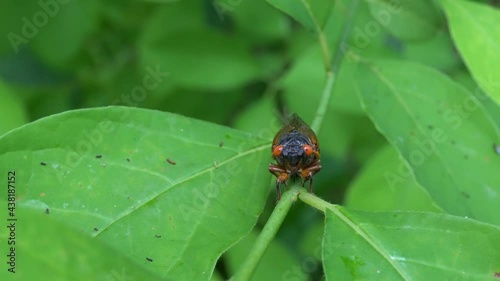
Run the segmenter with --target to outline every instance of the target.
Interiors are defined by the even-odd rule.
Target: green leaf
[[[411,168],[407,167],[407,163],[399,157],[398,152],[391,146],[387,145],[382,148],[368,161],[348,188],[345,199],[345,206],[355,209],[367,211],[431,211],[438,212],[440,211],[426,192],[418,184],[411,173]],[[402,171],[405,176],[403,177],[399,175]]]
[[[124,107],[108,107],[67,112],[42,119],[14,130],[0,138],[0,171],[5,175],[7,170],[16,170],[18,174],[18,205],[43,211],[49,207],[51,216],[107,244],[156,274],[174,280],[209,280],[218,257],[251,230],[263,208],[269,190],[269,142],[236,130],[168,113]],[[154,263],[144,262],[145,256],[153,259]]]
[[[0,136],[10,130],[22,125],[28,121],[27,113],[21,100],[14,95],[15,93],[4,83],[0,79],[0,120],[2,120],[0,123]]]
[[[370,11],[370,7],[366,1],[358,1],[358,7],[354,16],[351,31],[346,41],[340,45],[341,52],[345,55],[344,62],[350,60],[352,53],[364,57],[391,58],[400,58],[401,44],[388,30],[381,27],[375,20]],[[349,21],[349,9],[351,0],[337,0],[335,5],[334,14],[331,16],[325,29],[325,33],[329,34],[334,33],[328,36],[336,41],[332,45],[336,46],[341,35],[342,29],[346,22]]]
[[[239,107],[242,104],[241,99],[242,93],[240,89],[236,89],[227,91],[220,91],[216,93],[203,91],[197,91],[182,89],[173,89],[172,94],[160,101],[148,100],[148,103],[154,108],[158,108],[167,111],[174,112],[178,114],[219,124],[226,124],[234,119],[235,108]]]
[[[234,127],[240,130],[251,133],[264,139],[273,140],[275,135],[284,124],[278,119],[279,113],[276,108],[274,97],[270,95],[267,95],[249,105],[246,109],[241,112],[236,119]]]
[[[293,277],[298,281],[301,280],[309,280],[307,274],[301,271],[301,265],[297,259],[295,259],[288,249],[277,240],[275,239],[270,244],[251,279],[256,281],[263,280],[287,280]],[[245,238],[240,241],[227,252],[225,256],[230,272],[235,272],[243,262],[252,248],[258,236],[258,232],[252,231]]]
[[[326,81],[325,72],[323,65],[321,51],[318,46],[312,46],[305,50],[296,58],[292,67],[287,72],[280,81],[280,85],[283,86],[285,102],[306,121],[312,121],[315,111],[317,107]]]
[[[145,28],[141,40],[149,42],[157,38],[161,38],[165,34],[169,34],[183,31],[194,30],[198,30],[205,25],[204,17],[205,13],[203,3],[196,1],[179,1],[177,2],[171,2],[167,4],[155,6],[157,8],[151,13],[149,21],[145,22]],[[188,18],[191,20],[184,20]]]
[[[211,281],[224,281],[224,277],[223,279],[220,274],[216,271],[215,270],[210,280]]]
[[[25,1],[21,2],[14,0],[5,0],[0,2],[0,17],[2,20],[2,24],[0,24],[0,35],[2,39],[0,42],[0,54],[17,54],[21,49],[25,47],[36,34],[33,29],[27,28],[28,22],[32,21],[33,16],[40,8],[36,1]]]
[[[495,122],[497,127],[500,127],[500,108],[496,102],[492,100],[490,96],[483,91],[480,87],[474,80],[470,74],[470,73],[465,70],[461,71],[455,72],[452,77],[456,81],[468,89],[480,102],[492,119],[493,122]]]
[[[142,63],[145,67],[158,65],[169,73],[169,79],[177,85],[188,89],[205,90],[226,90],[236,88],[259,78],[260,72],[258,65],[252,56],[251,49],[243,37],[231,36],[212,29],[203,28],[185,27],[186,29],[182,31],[165,32],[161,34],[150,35],[142,40],[140,49]]]
[[[408,0],[395,1],[379,0],[366,1],[370,7],[370,11],[373,17],[377,22],[373,22],[369,26],[365,26],[365,30],[371,30],[371,33],[378,33],[383,26],[387,29],[396,37],[403,40],[422,40],[433,36],[440,26],[441,17],[432,0],[422,0],[418,1]]]
[[[288,18],[268,4],[265,0],[256,0],[252,1],[240,1],[240,4],[234,8],[230,15],[234,20],[235,27],[240,32],[248,36],[250,41],[254,44],[269,44],[277,41],[286,39],[286,36],[290,34],[291,28]]]
[[[48,1],[39,3],[51,3],[54,5],[41,6],[39,11],[33,15],[33,23],[37,32],[33,39],[33,49],[45,62],[53,66],[60,67],[71,67],[67,63],[76,56],[81,49],[91,33],[95,31],[99,23],[100,2],[96,0],[77,0],[75,1]],[[40,22],[36,22],[37,18]]]
[[[15,221],[15,246],[16,260],[15,273],[7,272],[7,266],[4,266],[1,275],[3,280],[13,280],[26,281],[47,280],[62,281],[73,280],[77,281],[100,280],[104,281],[117,280],[162,280],[148,271],[140,267],[136,263],[147,263],[146,257],[142,257],[139,262],[133,262],[121,254],[100,242],[51,219],[51,214],[41,210],[34,211],[26,208],[17,208],[15,213],[17,221]],[[2,241],[6,241],[7,231],[2,230]],[[1,206],[7,206],[6,201],[0,200]],[[7,242],[4,249],[9,249],[11,245],[7,248]]]
[[[409,60],[430,66],[444,72],[449,72],[462,67],[462,62],[458,54],[453,51],[454,47],[448,32],[440,31],[430,38],[415,42],[408,42],[404,45],[403,52],[403,58]]]
[[[282,0],[266,0],[273,6],[287,14],[296,20],[304,26],[310,30],[318,32],[322,29],[325,23],[329,16],[335,1],[321,0],[316,1],[306,0],[296,0],[292,1]]]
[[[442,3],[447,16],[452,36],[456,44],[465,63],[475,79],[479,84],[492,98],[498,104],[500,104],[500,68],[497,62],[500,61],[500,54],[498,51],[500,48],[500,11],[484,4],[480,4],[466,1],[456,0],[451,1],[443,0]]]
[[[360,95],[367,113],[378,129],[398,151],[401,156],[409,163],[419,184],[426,189],[436,203],[446,211],[452,214],[470,217],[500,225],[500,217],[496,215],[500,210],[498,202],[500,195],[500,173],[500,163],[492,145],[500,140],[500,133],[476,98],[462,87],[444,75],[430,68],[418,64],[392,61],[378,61],[361,65],[358,75],[365,78],[358,85]],[[397,176],[405,177],[404,173]]]
[[[500,257],[500,231],[498,227],[476,221],[443,214],[429,213],[398,212],[370,213],[351,210],[338,206],[326,210],[326,225],[323,243],[323,259],[324,269],[327,280],[497,280]]]

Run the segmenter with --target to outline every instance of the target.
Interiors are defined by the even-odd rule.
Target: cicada
[[[294,180],[300,177],[302,181],[302,187],[309,179],[309,190],[313,194],[313,176],[321,170],[320,159],[320,150],[318,140],[314,132],[297,114],[293,114],[288,123],[283,126],[278,132],[274,138],[271,149],[272,153],[272,158],[276,160],[276,164],[271,163],[268,170],[277,177],[276,183],[277,195],[277,202],[281,197],[280,185],[283,183],[286,187],[289,178]]]

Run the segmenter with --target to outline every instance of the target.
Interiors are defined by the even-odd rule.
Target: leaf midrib
[[[215,169],[217,169],[212,165],[211,165],[191,175],[176,182],[172,183],[172,185],[158,193],[152,195],[134,208],[128,208],[127,211],[122,213],[116,217],[114,221],[113,221],[108,225],[101,228],[99,233],[95,236],[97,236],[105,230],[113,225],[133,212],[138,210],[143,207],[148,203],[177,186],[181,184],[189,181],[192,179],[202,175]],[[266,144],[251,149],[245,152],[236,154],[236,155],[229,158],[219,163],[218,168],[230,162],[247,155],[265,149],[269,149],[269,145],[267,142]]]
[[[363,230],[351,220],[340,211],[337,206],[334,206],[327,209],[333,213],[359,235],[377,252],[392,266],[397,273],[403,280],[407,280],[409,281],[413,279],[405,273],[394,261],[388,253],[383,249]]]

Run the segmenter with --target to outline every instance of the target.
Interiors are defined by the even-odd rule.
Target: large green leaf
[[[164,280],[157,277],[101,242],[84,235],[79,232],[51,219],[51,214],[41,210],[36,211],[18,207],[15,212],[15,241],[15,245],[11,244],[8,248],[15,247],[16,260],[15,265],[15,274],[6,270],[15,264],[4,265],[0,276],[0,280],[37,281],[43,281],[47,280],[56,281],[86,281],[91,280],[102,281],[153,280]],[[2,227],[1,235],[2,243],[10,234],[12,229]],[[7,206],[6,201],[0,200],[1,206]],[[139,262],[148,262],[145,255]]]
[[[433,0],[422,0],[418,1],[406,0],[395,1],[379,0],[366,1],[370,7],[370,11],[377,23],[373,22],[363,28],[368,34],[378,33],[383,26],[395,36],[403,40],[421,40],[431,37],[438,30],[440,23],[440,15],[433,3]]]
[[[326,224],[323,245],[323,263],[327,280],[498,280],[500,257],[500,228],[469,219],[434,213],[393,212],[371,213],[351,210],[336,206],[326,210]]]
[[[452,36],[464,60],[473,76],[482,88],[500,105],[500,67],[498,63],[500,60],[500,54],[498,51],[500,48],[500,11],[488,5],[459,0],[443,0],[442,3],[447,16]]]
[[[365,78],[358,84],[360,96],[364,104],[366,111],[381,133],[396,147],[400,154],[410,165],[419,184],[426,189],[436,203],[446,211],[453,214],[471,217],[500,225],[500,207],[498,203],[500,196],[500,162],[492,146],[500,141],[500,133],[476,98],[462,87],[444,75],[430,68],[412,63],[389,61],[379,61],[360,65],[359,75]],[[393,180],[403,179],[408,176],[399,172]]]
[[[399,210],[410,211],[439,211],[424,189],[420,187],[411,173],[411,169],[407,167],[407,163],[400,158],[396,150],[390,144],[382,148],[370,159],[349,186],[344,200],[345,206],[359,210],[370,211],[395,211]],[[408,176],[399,178],[398,173],[403,173]]]
[[[18,174],[18,204],[23,207],[36,209],[42,212],[48,208],[52,217],[68,224],[88,235],[94,236],[159,275],[176,280],[209,280],[218,256],[251,230],[263,208],[269,190],[269,142],[232,129],[167,113],[123,107],[109,107],[74,111],[48,117],[14,130],[0,138],[0,171],[15,170]],[[154,262],[144,262],[145,257],[152,258]]]

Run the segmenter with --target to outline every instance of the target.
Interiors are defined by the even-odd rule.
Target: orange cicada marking
[[[276,157],[280,156],[283,150],[283,145],[280,145],[276,146],[273,150],[272,154],[275,158]]]
[[[313,148],[309,145],[305,144],[307,145],[303,145],[303,147],[304,153],[308,156],[310,156],[315,153],[314,152]]]

